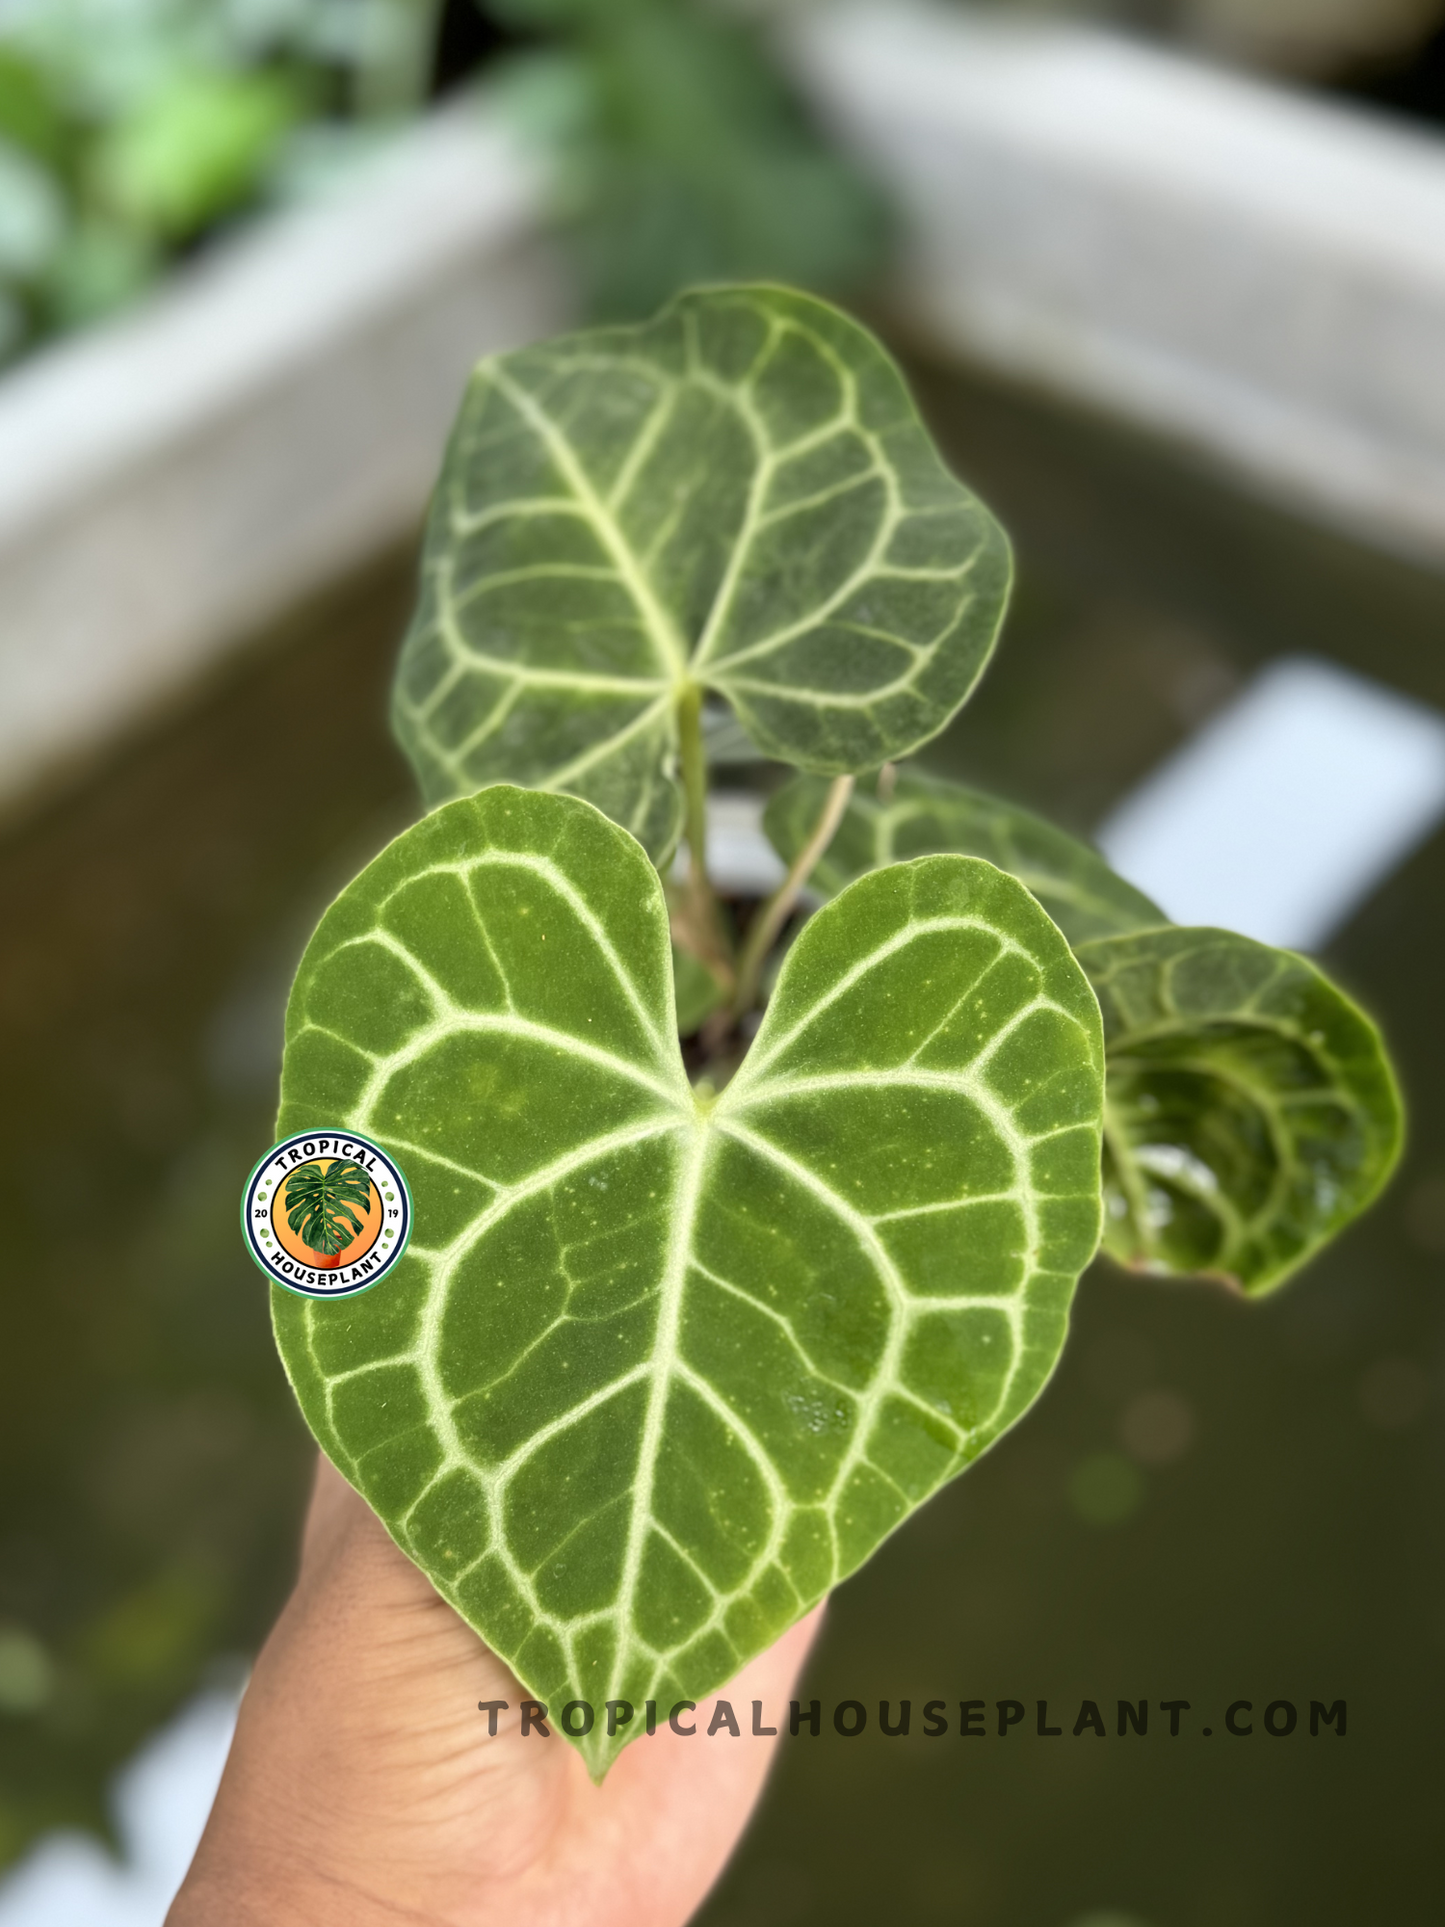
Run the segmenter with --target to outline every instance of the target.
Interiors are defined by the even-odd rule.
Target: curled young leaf
[[[1164,1272],[1220,1274],[1255,1295],[1275,1287],[1371,1202],[1393,1170],[1402,1141],[1402,1108],[1388,1058],[1375,1025],[1308,960],[1223,930],[1170,927],[1081,945],[1076,952],[1102,1004],[1109,1076],[1104,1159],[1106,1249],[1126,1263]]]
[[[810,878],[810,890],[827,898],[866,872],[919,855],[954,852],[985,858],[1019,879],[1044,907],[1072,944],[1167,923],[1163,911],[1113,871],[1093,848],[1020,807],[912,767],[897,770],[890,792],[881,797],[872,782],[856,787],[842,823]],[[826,794],[826,783],[802,775],[788,782],[770,799],[764,817],[765,832],[783,860],[791,863],[817,823]]]
[[[288,1008],[281,1130],[344,1122],[381,1140],[407,1170],[416,1227],[406,1257],[377,1291],[337,1303],[273,1294],[274,1329],[297,1396],[316,1437],[439,1589],[545,1704],[699,1700],[851,1571],[925,1498],[982,1450],[1035,1399],[1059,1356],[1073,1284],[1098,1242],[1103,1063],[1097,1003],[1060,933],[1020,885],[986,863],[946,855],[865,877],[809,922],[791,950],[748,1058],[721,1094],[689,1087],[678,1048],[663,886],[638,844],[584,802],[498,786],[439,810],[386,849],[329,910],[305,954]],[[578,1745],[598,1777],[640,1722],[609,1735],[601,1716]]]
[[[678,701],[702,688],[727,697],[758,750],[812,771],[837,775],[909,753],[943,727],[971,691],[993,647],[1010,582],[1008,543],[982,504],[944,469],[893,362],[870,334],[824,302],[766,286],[685,293],[647,325],[585,333],[486,360],[477,368],[450,444],[428,526],[420,603],[402,652],[394,703],[394,727],[432,805],[502,780],[587,797],[663,859],[679,834],[680,798],[675,776]]]

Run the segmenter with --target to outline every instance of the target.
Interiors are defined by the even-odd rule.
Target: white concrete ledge
[[[1266,488],[1394,547],[1445,562],[1445,142],[1386,120],[1254,82],[1100,31],[878,1],[808,14],[794,25],[792,47],[804,80],[842,136],[874,162],[907,211],[904,309],[936,342],[1186,439]]]
[[[1221,459],[1256,485],[1401,550],[1445,564],[1445,143],[1104,34],[885,0],[847,4],[792,20],[790,50],[822,110],[890,182],[906,216],[899,314],[944,351],[959,351],[1168,432]],[[537,184],[496,124],[473,104],[420,127],[340,199],[263,222],[127,319],[44,355],[0,379],[0,807],[134,721],[260,627],[417,525],[467,372],[477,356],[565,326],[570,311],[561,275],[539,232]]]
[[[501,132],[470,104],[421,127],[336,198],[263,222],[124,320],[44,354],[0,381],[0,803],[17,796],[46,771],[119,731],[245,636],[418,524],[468,371],[479,355],[555,330],[568,311],[557,269],[538,237],[535,183]]]

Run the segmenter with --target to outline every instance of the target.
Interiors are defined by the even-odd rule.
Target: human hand
[[[600,1788],[592,1784],[580,1757],[564,1739],[520,1736],[522,1687],[398,1549],[364,1501],[323,1457],[306,1523],[298,1585],[256,1662],[217,1799],[190,1871],[167,1917],[167,1927],[360,1927],[472,1927],[472,1923],[677,1927],[701,1902],[740,1835],[763,1783],[776,1741],[752,1737],[685,1740],[664,1728],[628,1746]],[[724,1695],[747,1708],[755,1697],[774,1709],[786,1701],[821,1615],[821,1606],[746,1667]],[[509,1700],[493,1739],[478,1701]]]

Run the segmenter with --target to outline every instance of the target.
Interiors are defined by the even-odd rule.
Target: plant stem
[[[750,1008],[755,998],[763,964],[814,868],[829,846],[839,826],[853,790],[855,779],[851,774],[838,777],[831,784],[816,826],[793,862],[782,884],[756,915],[747,933],[738,966],[737,983],[731,1009],[734,1021]]]
[[[684,947],[730,986],[734,976],[732,953],[707,869],[707,767],[701,721],[702,691],[697,685],[688,685],[679,697],[677,708],[681,766],[685,803],[684,831],[689,857],[682,936]]]

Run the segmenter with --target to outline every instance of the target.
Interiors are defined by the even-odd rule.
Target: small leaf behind
[[[811,877],[810,890],[827,898],[867,871],[924,854],[956,852],[985,858],[1019,879],[1044,907],[1072,944],[1168,922],[1162,910],[1113,871],[1093,848],[1020,807],[912,767],[898,769],[890,797],[884,802],[871,783],[856,788],[841,826]],[[768,801],[763,828],[784,862],[791,863],[820,817],[827,785],[814,777],[800,776],[787,783]]]
[[[659,862],[678,838],[681,802],[675,776],[678,698],[697,685],[726,698],[760,753],[824,775],[856,771],[908,753],[942,729],[971,691],[995,643],[1011,576],[1007,540],[980,501],[946,471],[890,358],[870,334],[826,303],[776,287],[688,292],[643,327],[596,330],[487,360],[477,368],[451,441],[428,525],[420,602],[401,655],[393,711],[395,729],[432,805],[502,780],[586,797],[636,835]]]
[[[1082,944],[1077,953],[1100,1000],[1109,1055],[1105,1142],[1106,1248],[1124,1262],[1164,1272],[1222,1274],[1253,1295],[1275,1287],[1371,1202],[1386,1182],[1399,1154],[1403,1130],[1400,1098],[1378,1030],[1314,965],[1296,955],[1220,930],[1171,927]]]

